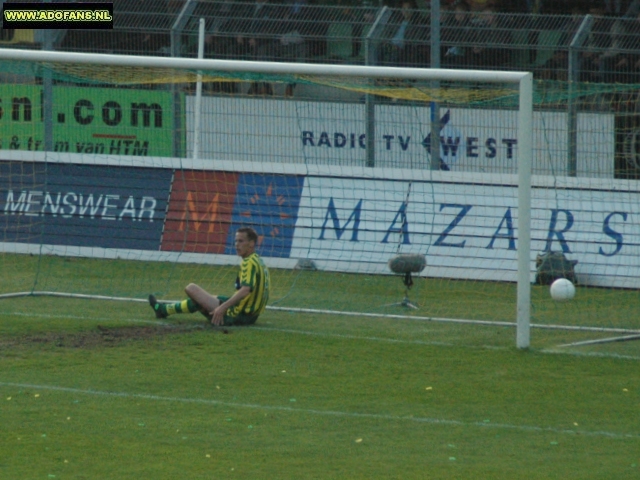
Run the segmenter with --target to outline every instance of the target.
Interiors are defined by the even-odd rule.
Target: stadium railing
[[[141,3],[118,1],[114,3],[114,27],[112,31],[68,30],[57,36],[53,49],[65,51],[193,57],[197,55],[198,22],[205,18],[206,39],[204,57],[210,58],[383,65],[396,66],[533,71],[537,87],[536,106],[573,112],[611,112],[616,114],[616,125],[620,138],[633,139],[640,121],[636,114],[640,107],[636,87],[640,80],[640,22],[633,13],[616,17],[603,17],[460,11],[444,8],[440,13],[440,38],[432,37],[430,12],[423,8],[411,10],[373,6],[342,6],[282,4],[268,3],[270,12],[263,11],[259,22],[252,18],[253,3],[188,0],[184,2],[146,1]],[[248,84],[242,85],[209,83],[204,94],[227,93],[295,95],[291,87],[274,89]],[[634,146],[622,143],[616,150],[616,173],[623,178],[638,178]],[[21,48],[43,48],[36,31],[33,42],[17,42]],[[432,48],[440,49],[440,65],[432,65]],[[362,95],[352,94],[337,100],[362,101]],[[323,90],[308,90],[304,93],[322,99]],[[16,45],[14,37],[9,43],[0,45],[8,47]],[[378,27],[374,32],[370,27],[377,22]]]
[[[328,63],[364,63],[365,38],[372,24],[379,18],[382,8],[370,6],[342,6],[270,4],[271,12],[256,24],[247,3],[192,0],[176,3],[156,1],[134,2],[115,2],[114,28],[110,31],[84,30],[67,30],[54,49],[66,51],[152,55],[196,56],[199,18],[206,20],[205,57],[243,59],[260,58],[278,61],[306,61]],[[635,64],[640,38],[640,22],[634,17],[595,17],[587,22],[588,15],[543,15],[442,10],[440,14],[441,38],[432,38],[430,30],[430,12],[421,8],[405,12],[400,8],[389,8],[390,14],[372,45],[377,53],[370,58],[377,64],[416,67],[430,67],[430,49],[440,47],[442,67],[502,70],[532,70],[538,79],[565,80],[569,77],[569,54],[576,49],[581,57],[580,80],[615,83],[635,83]],[[10,37],[5,44],[28,43],[33,48],[42,48],[32,30],[26,39]],[[590,27],[583,44],[572,45],[578,30],[587,23]],[[249,47],[241,39],[259,39],[260,48]]]

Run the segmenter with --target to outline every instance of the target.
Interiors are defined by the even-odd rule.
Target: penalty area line
[[[389,343],[447,347],[473,348],[491,350],[508,350],[512,347],[487,345],[475,345],[457,344],[450,342],[377,337],[299,330],[271,326],[270,322],[252,326],[251,330],[272,331],[293,334],[367,341]],[[135,324],[146,324],[167,327],[174,327],[175,323],[164,321],[130,318],[124,318],[118,319],[102,317],[88,317],[63,314],[55,314],[12,312],[4,312],[8,316],[61,319],[84,320],[95,322],[118,322],[122,321]],[[537,350],[539,353],[585,357],[610,358],[636,361],[640,361],[640,356],[626,355],[612,353],[578,352],[566,348],[559,351],[556,347]],[[194,326],[194,330],[198,328],[199,324]]]
[[[297,313],[302,313],[364,317],[436,322],[506,327],[517,328],[516,322],[451,318],[403,315],[332,310],[289,307],[279,307],[271,305],[266,308],[273,311],[285,311]],[[0,294],[0,299],[5,298],[36,296],[47,296],[82,299],[87,299],[147,303],[148,300],[139,298],[67,293],[65,292],[33,291],[31,292],[19,292],[8,294]],[[616,333],[633,335],[640,334],[640,330],[623,328],[567,325],[549,324],[532,324],[528,326],[533,329],[541,329],[575,331],[602,332]]]
[[[344,311],[290,307],[284,307],[268,306],[266,310],[279,311],[285,311],[299,313],[361,317],[431,322],[478,325],[487,326],[517,328],[517,323],[515,322],[484,320],[462,319],[458,318],[434,317],[423,316],[360,312]],[[532,323],[529,327],[539,329],[596,332],[606,332],[628,334],[640,334],[640,330],[623,328],[567,325],[549,324],[538,324]]]
[[[378,337],[364,336],[326,332],[309,331],[274,327],[267,323],[260,326],[250,326],[251,330],[267,331],[301,335],[344,339],[349,340],[368,341],[395,344],[417,345],[439,347],[449,347],[469,349],[494,350],[501,350],[508,351],[514,347],[489,345],[468,345],[462,343],[458,344],[450,342],[421,340],[401,339]],[[558,350],[551,348],[545,348],[538,350],[531,350],[537,353],[569,356],[584,357],[609,358],[623,360],[640,361],[640,356],[625,355],[616,353],[578,352],[566,349],[562,350]]]
[[[379,414],[298,408],[287,407],[283,406],[230,402],[208,399],[181,397],[172,397],[149,394],[140,394],[125,392],[116,392],[74,388],[58,386],[5,382],[0,382],[0,386],[16,388],[25,388],[104,397],[131,398],[172,403],[185,403],[259,410],[274,411],[322,416],[382,420],[396,422],[407,422],[436,425],[500,429],[539,433],[549,433],[620,439],[640,439],[640,433],[619,433],[603,431],[593,431],[534,426],[493,423],[487,421],[469,422],[464,421],[413,416],[403,416],[387,414]]]

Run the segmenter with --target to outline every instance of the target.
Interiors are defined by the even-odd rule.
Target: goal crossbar
[[[423,68],[389,67],[350,65],[319,64],[208,59],[120,55],[112,54],[93,54],[73,52],[57,52],[33,50],[7,49],[0,49],[0,59],[7,60],[37,62],[85,64],[96,64],[108,66],[202,70],[273,74],[285,74],[335,76],[389,78],[445,81],[473,81],[489,83],[506,83],[517,84],[533,75],[527,72],[517,72]]]

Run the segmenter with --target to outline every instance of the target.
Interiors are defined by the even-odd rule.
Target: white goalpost
[[[75,142],[69,150],[64,150],[64,141],[55,142],[55,152],[32,151],[22,152],[12,151],[5,146],[0,150],[4,155],[0,160],[0,168],[5,162],[8,182],[5,186],[0,183],[0,194],[4,196],[0,204],[6,218],[5,229],[10,232],[18,232],[18,216],[23,227],[27,221],[36,222],[46,237],[49,228],[45,213],[58,220],[66,216],[79,216],[77,227],[89,218],[92,210],[94,216],[101,215],[108,219],[110,213],[113,219],[112,225],[119,225],[126,221],[132,221],[128,229],[139,233],[138,246],[132,247],[115,242],[116,247],[93,247],[76,238],[66,251],[64,234],[52,227],[56,236],[54,241],[44,240],[44,251],[58,255],[63,251],[70,255],[83,256],[88,252],[99,252],[101,258],[117,258],[153,260],[180,262],[197,262],[231,265],[235,262],[222,239],[219,248],[199,247],[218,234],[215,226],[200,225],[204,217],[217,218],[227,215],[229,219],[227,223],[231,225],[243,215],[247,218],[243,205],[229,206],[227,212],[213,208],[226,208],[221,200],[227,193],[221,180],[209,180],[215,183],[217,190],[208,192],[200,210],[189,210],[190,202],[197,202],[193,186],[203,178],[213,178],[209,171],[222,172],[217,178],[234,178],[228,182],[237,182],[237,177],[243,175],[249,179],[247,185],[254,181],[252,175],[287,174],[287,188],[304,190],[301,197],[298,191],[297,221],[277,228],[269,224],[270,231],[276,231],[275,236],[285,228],[298,229],[308,228],[308,237],[291,234],[286,247],[288,258],[284,254],[274,253],[272,265],[291,268],[296,258],[302,258],[302,252],[311,252],[332,234],[332,240],[345,242],[345,250],[338,253],[320,250],[320,255],[307,257],[330,270],[336,262],[356,262],[355,257],[349,257],[349,252],[365,260],[359,260],[364,267],[357,271],[376,273],[383,271],[387,258],[377,254],[375,249],[365,252],[357,240],[359,222],[373,225],[377,222],[384,225],[376,227],[380,238],[375,241],[385,249],[380,252],[398,251],[403,241],[408,245],[407,210],[408,200],[398,208],[394,198],[409,198],[408,191],[413,195],[426,195],[442,190],[443,201],[422,212],[418,203],[411,203],[412,221],[428,224],[432,230],[423,235],[430,240],[422,246],[416,242],[411,244],[412,248],[430,251],[431,245],[439,243],[452,253],[436,258],[432,268],[437,276],[463,279],[462,266],[453,274],[445,272],[448,260],[465,241],[452,241],[452,232],[470,208],[461,198],[464,193],[464,187],[449,187],[464,173],[431,171],[429,166],[409,171],[406,166],[401,168],[354,166],[341,167],[335,164],[320,165],[316,164],[296,165],[261,164],[260,150],[247,150],[249,156],[243,159],[237,151],[229,151],[227,156],[220,154],[210,155],[206,154],[206,127],[213,122],[205,123],[199,115],[195,122],[196,131],[185,132],[186,151],[180,156],[151,153],[134,157],[125,155],[137,148],[139,152],[146,148],[141,136],[128,138],[123,133],[93,133],[93,138],[109,138],[99,146],[97,141],[89,144],[94,151],[88,149],[89,142]],[[487,85],[493,88],[508,85],[517,92],[516,106],[510,108],[515,118],[514,137],[503,141],[503,146],[514,158],[517,165],[517,177],[510,182],[517,184],[517,211],[511,212],[509,204],[500,224],[482,225],[485,213],[475,218],[476,228],[489,230],[486,243],[492,246],[495,241],[515,241],[517,264],[514,274],[508,278],[517,285],[517,296],[514,314],[516,326],[516,347],[523,349],[530,347],[531,307],[531,283],[535,272],[531,249],[531,178],[533,155],[534,126],[533,115],[533,77],[531,73],[516,72],[431,69],[292,63],[254,62],[241,61],[91,54],[0,49],[0,59],[5,62],[27,62],[45,69],[61,67],[64,74],[73,77],[79,69],[98,69],[118,77],[120,69],[131,71],[134,76],[146,71],[148,75],[155,75],[168,84],[175,82],[171,78],[185,74],[184,82],[194,81],[202,76],[212,75],[218,80],[228,74],[249,82],[260,76],[284,76],[288,79],[318,78],[320,84],[334,83],[336,78],[349,84],[350,89],[369,95],[381,94],[369,90],[367,85],[405,81],[414,91],[421,90],[410,82],[424,83],[434,81],[450,84],[464,84],[470,93]],[[75,192],[65,193],[60,189],[55,198],[51,185],[60,182],[65,173],[62,169],[44,188],[13,184],[18,175],[14,172],[18,161],[20,165],[33,163],[33,178],[38,178],[42,175],[53,175],[51,171],[39,169],[39,165],[51,163],[64,166],[67,161],[71,165],[77,165],[77,154],[99,159],[85,162],[89,166],[93,164],[113,167],[119,163],[113,155],[123,155],[122,165],[137,169],[156,168],[158,186],[163,182],[173,185],[169,197],[162,202],[141,187],[139,194],[99,192],[90,198],[92,203],[88,203],[89,193],[78,193],[83,187],[78,187]],[[111,128],[123,117],[138,129],[142,126],[163,123],[162,128],[167,128],[167,115],[163,116],[161,121],[152,96],[159,95],[158,90],[145,92],[144,109],[135,110],[141,102],[131,102],[132,111],[123,113],[119,110],[126,102],[104,102],[101,112],[98,105],[77,101],[68,115],[59,102],[64,102],[64,96],[54,90],[54,121],[63,124],[72,114],[80,123],[89,124],[101,115],[104,122]],[[303,127],[294,140],[307,149],[322,147],[322,155],[331,148],[350,150],[359,153],[365,141],[362,133],[348,131],[338,120],[333,131],[321,128]],[[385,135],[375,136],[375,146],[382,158],[398,145],[398,151],[408,151],[411,147],[409,136],[402,133],[394,133],[392,126]],[[0,253],[31,253],[43,251],[37,243],[18,233],[12,233],[0,240]],[[345,191],[363,189],[353,199],[353,203],[342,202],[337,196],[322,197],[323,204],[319,207],[315,206],[316,197],[311,194],[305,198],[305,191],[326,192],[340,184]],[[160,232],[162,245],[154,250],[145,244],[144,229],[159,228],[157,219],[162,213],[164,222]],[[476,180],[469,180],[469,185],[476,185],[489,199],[492,190],[499,196],[500,181],[489,181],[483,186],[482,178],[490,178],[479,175]],[[387,195],[392,198],[388,211],[376,214],[376,206],[369,208],[363,206],[366,198],[371,198],[371,202]],[[292,103],[292,110],[322,108],[317,99],[313,104]],[[252,129],[251,117],[248,112],[246,117],[238,121],[236,128]],[[123,180],[118,172],[115,180],[111,181],[114,192],[130,179]],[[171,240],[171,232],[182,229],[194,229],[175,240]],[[492,268],[491,256],[481,259],[483,271],[489,272]],[[437,221],[433,219],[436,214],[449,215],[439,226],[438,234],[434,229]],[[256,99],[253,105],[256,109],[264,108],[268,115],[269,104]],[[277,182],[268,185],[266,189],[260,190],[261,198],[270,194]],[[390,237],[400,237],[397,251],[393,245],[388,247]],[[178,198],[175,187],[178,183],[185,186],[184,194]],[[178,202],[186,207],[184,212],[173,211],[172,206]],[[288,220],[291,216],[290,212],[280,212],[280,218]],[[272,252],[280,252],[280,244],[276,238]],[[411,190],[413,182],[420,182],[417,194]],[[517,227],[513,229],[511,223],[513,214],[517,215]],[[311,212],[315,208],[321,209],[321,213],[301,214],[302,210]],[[487,150],[496,149],[495,144],[487,140]],[[284,208],[280,202],[274,200],[273,208]],[[481,273],[480,278],[493,279],[489,273]],[[170,137],[175,133],[164,129],[164,137]],[[367,190],[373,187],[380,189],[376,195]],[[260,210],[263,219],[273,215]],[[80,175],[73,166],[69,175]],[[66,230],[71,235],[82,236],[74,230]],[[187,99],[185,103],[188,111],[192,101]],[[252,197],[247,193],[247,210]],[[32,288],[29,294],[43,294]],[[466,146],[471,152],[476,144],[470,144]],[[142,252],[139,257],[134,256],[138,248]],[[398,187],[397,194],[387,189]],[[425,135],[422,142],[424,146],[429,138]],[[30,210],[40,212],[29,217]],[[410,95],[400,88],[400,95]],[[68,292],[82,297],[84,293]],[[316,182],[318,186],[312,186],[310,178]],[[21,109],[19,105],[16,110],[19,117]],[[109,298],[109,295],[97,295],[101,298]],[[204,139],[200,143],[200,129]],[[222,144],[220,152],[227,152]],[[165,168],[168,172],[161,172],[159,167]],[[308,123],[317,122],[314,117]],[[105,126],[105,132],[113,132]],[[4,175],[0,169],[0,181]],[[190,242],[195,245],[190,251]],[[119,294],[112,297],[122,299]],[[171,245],[164,251],[165,244]],[[202,115],[207,114],[204,107]],[[495,121],[487,119],[488,124]],[[294,256],[294,250],[300,254]],[[15,295],[11,291],[7,296]],[[98,170],[95,175],[102,175]]]

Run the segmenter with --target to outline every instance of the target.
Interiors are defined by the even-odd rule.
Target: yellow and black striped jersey
[[[230,314],[235,315],[240,313],[248,315],[260,315],[265,309],[269,298],[270,284],[270,279],[268,270],[263,261],[256,252],[243,259],[241,264],[239,275],[236,280],[236,289],[246,286],[250,287],[251,293],[232,308]]]

